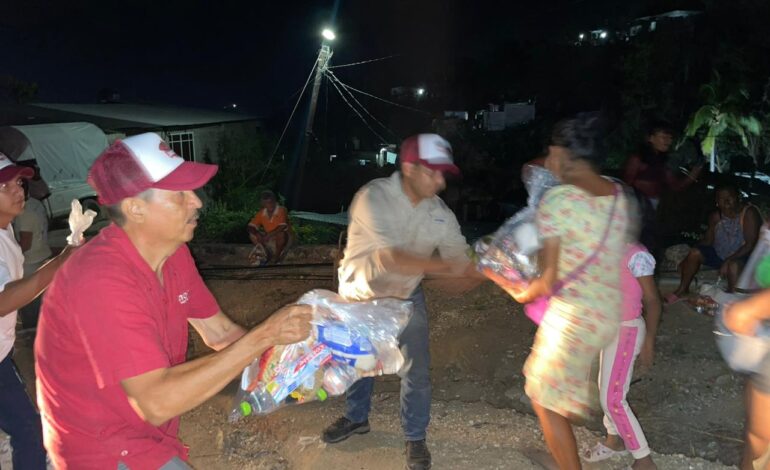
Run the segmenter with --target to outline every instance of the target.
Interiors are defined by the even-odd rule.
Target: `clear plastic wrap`
[[[539,267],[537,261],[537,252],[541,248],[541,244],[536,225],[536,214],[538,205],[546,191],[558,185],[558,181],[552,173],[543,167],[534,165],[526,165],[522,173],[522,179],[528,192],[528,205],[510,218],[493,234],[482,238],[475,243],[473,248],[477,258],[479,269],[488,268],[509,280],[514,282],[531,280],[539,275]]]
[[[399,348],[399,337],[412,315],[414,305],[409,301],[387,298],[361,302],[350,302],[333,292],[325,290],[313,290],[302,296],[297,303],[311,305],[313,309],[313,328],[310,336],[302,342],[270,348],[244,370],[230,417],[231,422],[252,414],[267,414],[287,404],[321,400],[344,393],[354,382],[363,377],[397,373],[405,363]]]

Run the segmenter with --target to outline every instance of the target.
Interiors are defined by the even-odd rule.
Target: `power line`
[[[369,129],[373,134],[379,138],[382,143],[387,142],[387,139],[384,138],[373,129],[366,120],[360,112],[353,106],[350,103],[342,91],[333,80],[330,80],[333,86],[338,92],[342,98],[345,103],[353,110]]]
[[[369,117],[390,134],[397,140],[401,140],[397,135],[374,116],[361,102],[346,89],[345,90],[349,96],[359,107],[369,115]],[[333,72],[326,70],[327,77],[336,82],[344,88],[345,86],[336,76]]]
[[[378,97],[378,96],[368,93],[345,84],[342,84],[345,88],[381,101],[394,106],[400,107],[406,109],[423,114],[428,115],[432,114],[427,112],[426,111],[404,105]]]
[[[361,61],[353,63],[337,65],[328,67],[330,69],[338,68],[347,67],[364,64],[378,61],[385,60],[390,58],[397,57],[401,56],[401,54],[394,54],[392,55],[391,55],[375,59]]]
[[[313,74],[319,62],[317,57],[310,72],[291,113],[275,147],[257,184],[261,184],[280,145],[285,134],[296,111]]]

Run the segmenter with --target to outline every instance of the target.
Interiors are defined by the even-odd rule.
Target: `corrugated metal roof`
[[[206,125],[220,123],[253,120],[260,119],[255,116],[232,112],[159,105],[113,103],[95,104],[41,103],[33,103],[32,106],[86,116],[89,116],[135,124],[131,127],[176,127]]]

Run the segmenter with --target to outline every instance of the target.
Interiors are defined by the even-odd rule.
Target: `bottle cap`
[[[252,413],[252,409],[251,405],[247,402],[243,400],[240,404],[240,410],[242,415],[244,416],[248,416]]]
[[[325,401],[328,397],[328,395],[326,391],[322,388],[320,388],[317,392],[317,396],[320,401]]]

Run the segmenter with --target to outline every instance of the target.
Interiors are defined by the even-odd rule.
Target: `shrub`
[[[291,217],[291,223],[297,237],[297,244],[302,245],[329,244],[338,244],[340,233],[347,228],[333,224],[311,221]]]
[[[243,209],[239,210],[232,210],[224,203],[212,201],[201,211],[194,240],[204,242],[245,243],[250,243],[246,228],[249,221],[254,213]]]

